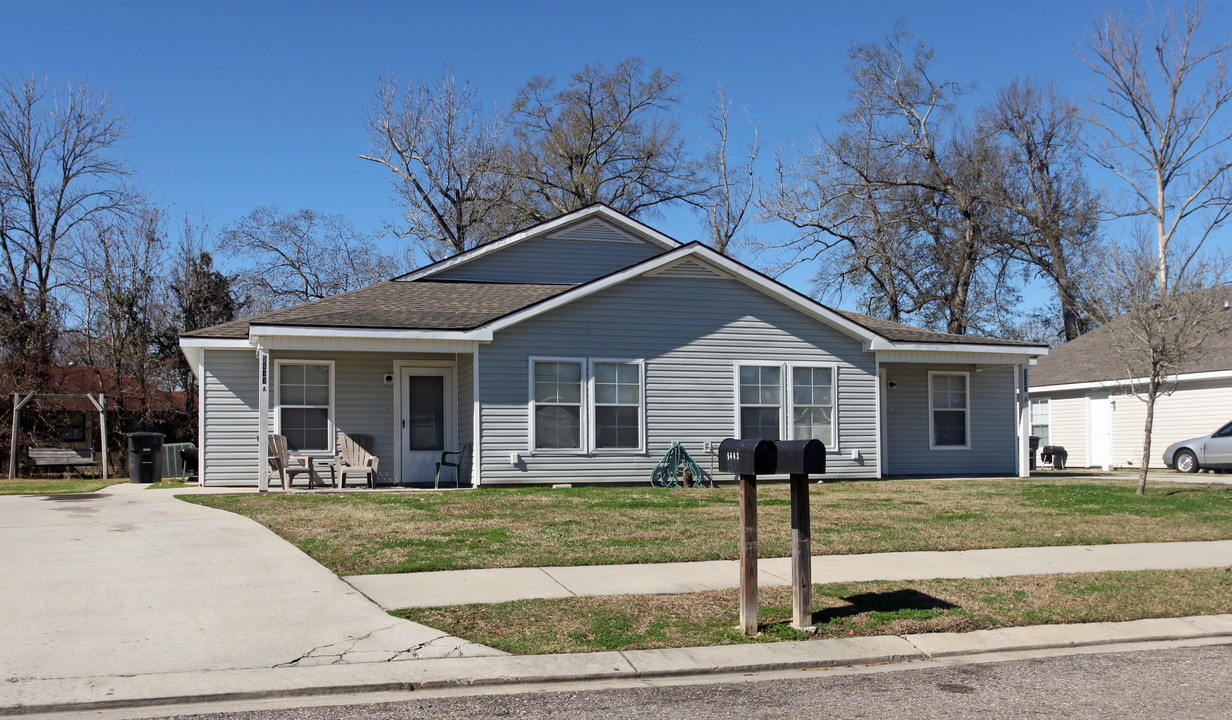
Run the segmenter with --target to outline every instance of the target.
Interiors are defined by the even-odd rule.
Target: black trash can
[[[131,483],[157,483],[162,481],[162,452],[164,437],[163,433],[147,432],[136,432],[127,434],[129,454],[128,462]]]
[[[1029,438],[1029,447],[1030,451],[1029,468],[1031,470],[1035,470],[1037,465],[1036,458],[1036,453],[1038,449],[1041,438],[1038,436],[1031,435]]]

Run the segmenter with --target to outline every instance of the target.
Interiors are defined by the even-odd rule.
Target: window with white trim
[[[533,415],[534,429],[533,448],[538,449],[582,449],[582,380],[583,362],[578,361],[533,361]]]
[[[1050,398],[1030,399],[1031,421],[1031,435],[1039,437],[1039,445],[1043,447],[1052,444],[1050,430],[1051,421]]]
[[[593,398],[594,438],[594,449],[638,449],[641,445],[641,368],[638,362],[616,362],[594,361],[593,368],[594,394]]]
[[[737,435],[743,439],[819,439],[829,451],[837,448],[836,415],[836,367],[829,365],[809,365],[789,363],[771,364],[737,363]]]
[[[277,366],[278,372],[278,433],[286,437],[289,449],[301,452],[313,452],[332,453],[334,449],[332,438],[332,363],[307,362],[279,362]]]
[[[561,358],[531,358],[531,378],[532,387],[530,415],[532,451],[615,452],[644,451],[643,364],[641,360]]]
[[[818,439],[828,448],[833,448],[834,404],[834,385],[835,369],[831,367],[801,366],[792,366],[792,439],[799,440]]]
[[[930,429],[931,447],[943,449],[969,449],[969,373],[939,372],[929,372]]]
[[[739,365],[738,369],[739,393],[738,429],[740,439],[782,440],[780,433],[782,413],[782,383],[783,367],[779,365]]]

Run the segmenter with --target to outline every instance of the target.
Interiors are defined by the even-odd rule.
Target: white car
[[[1218,470],[1222,471],[1232,469],[1232,421],[1210,435],[1182,441],[1168,446],[1163,455],[1163,461],[1167,466],[1180,472],[1193,473],[1206,469]]]

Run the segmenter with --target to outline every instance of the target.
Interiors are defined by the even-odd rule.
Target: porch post
[[[1018,476],[1024,478],[1030,477],[1030,457],[1031,453],[1029,443],[1031,424],[1027,371],[1026,366],[1019,364],[1015,366],[1015,383],[1019,421]]]
[[[101,444],[101,458],[102,476],[104,481],[108,481],[108,460],[106,443],[107,441],[107,429],[105,413],[105,397],[101,392],[96,400],[92,394],[86,395],[99,412]]]
[[[269,471],[268,464],[268,448],[269,436],[268,417],[270,408],[269,391],[269,351],[258,343],[257,349],[259,381],[258,456],[258,482],[259,492],[264,493],[268,492]]]
[[[473,403],[472,426],[471,478],[473,487],[479,487],[482,481],[480,472],[481,442],[481,409],[479,373],[480,375],[479,346],[477,345],[473,348],[472,361],[472,380],[473,386],[472,391]]]

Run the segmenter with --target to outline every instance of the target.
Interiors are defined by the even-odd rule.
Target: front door
[[[441,367],[402,367],[400,388],[401,480],[405,483],[433,482],[435,464],[440,461],[442,452],[446,450],[456,450],[453,369]]]
[[[1110,397],[1106,395],[1092,395],[1090,399],[1089,435],[1088,440],[1089,446],[1088,467],[1100,467],[1106,470],[1110,469],[1113,462],[1112,433],[1112,406]]]

